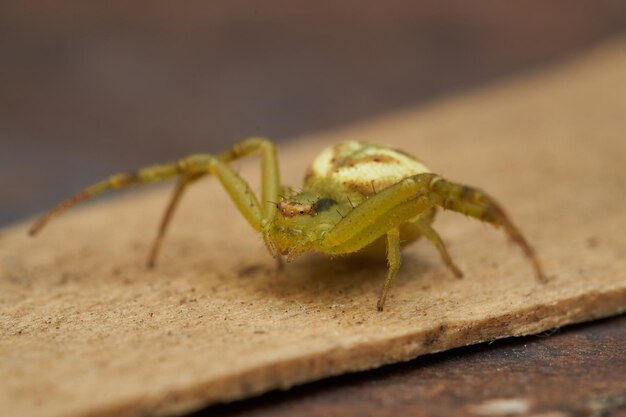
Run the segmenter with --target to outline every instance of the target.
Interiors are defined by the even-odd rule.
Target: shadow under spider
[[[268,285],[277,290],[271,292],[271,296],[279,298],[287,297],[294,293],[310,290],[314,293],[325,293],[329,295],[341,293],[357,295],[367,291],[377,295],[384,282],[388,269],[385,254],[375,256],[356,254],[332,258],[322,254],[313,253],[303,255],[279,269],[270,263],[263,265],[254,263],[243,266],[237,273],[238,277],[246,279],[249,285],[267,289]],[[429,263],[420,258],[415,254],[406,254],[403,258],[403,264],[396,279],[395,286],[400,286],[404,281],[421,279],[432,267]]]

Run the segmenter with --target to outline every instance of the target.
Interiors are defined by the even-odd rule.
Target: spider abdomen
[[[391,148],[355,141],[347,141],[324,149],[312,163],[307,172],[304,188],[310,190],[326,190],[333,198],[342,199],[349,198],[352,203],[357,203],[368,197],[413,175],[430,172],[424,164],[416,159],[400,151]]]

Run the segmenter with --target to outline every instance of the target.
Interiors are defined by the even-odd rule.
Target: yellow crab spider
[[[387,250],[388,272],[377,303],[377,309],[382,310],[390,287],[401,264],[400,247],[423,236],[435,246],[446,266],[459,278],[462,274],[449,255],[441,238],[431,226],[438,207],[462,213],[503,228],[510,238],[521,248],[532,264],[537,279],[543,282],[544,276],[540,264],[532,248],[498,203],[486,193],[475,188],[451,182],[432,172],[421,162],[401,151],[383,146],[353,141],[344,142],[323,150],[308,169],[301,192],[280,185],[278,164],[275,145],[265,138],[250,138],[235,145],[229,150],[216,155],[196,154],[168,164],[146,167],[133,172],[119,173],[89,187],[62,202],[35,223],[29,233],[33,236],[53,217],[77,203],[108,191],[178,177],[178,183],[163,217],[149,256],[148,265],[154,266],[158,251],[173,213],[185,189],[194,181],[206,175],[215,175],[248,223],[263,236],[265,244],[272,255],[278,259],[285,257],[289,260],[306,251],[316,251],[333,256],[353,253],[362,250]],[[257,198],[248,184],[228,165],[231,161],[256,153],[261,156],[261,198]]]

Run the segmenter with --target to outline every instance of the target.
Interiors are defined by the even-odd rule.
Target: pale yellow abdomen
[[[421,162],[403,152],[389,148],[355,141],[347,141],[325,149],[320,154],[313,162],[307,172],[304,187],[308,190],[323,190],[328,192],[338,201],[349,198],[353,204],[357,204],[366,198],[406,178],[416,174],[430,172],[428,168]]]

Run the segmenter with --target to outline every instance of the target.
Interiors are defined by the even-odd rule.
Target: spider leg
[[[104,180],[86,188],[63,201],[54,208],[39,218],[29,230],[29,235],[35,235],[47,224],[50,219],[59,215],[76,204],[113,190],[117,190],[144,183],[150,183],[170,178],[175,176],[180,175],[180,169],[177,164],[170,164],[168,165],[157,165],[144,168],[134,172],[127,172],[115,174]]]
[[[411,222],[417,227],[421,235],[427,238],[436,248],[445,264],[457,278],[462,278],[464,273],[455,265],[450,256],[443,241],[439,235],[431,226],[428,222],[422,219]]]
[[[331,229],[324,232],[316,243],[317,249],[328,254],[339,254],[356,252],[394,229],[416,217],[422,215],[435,206],[439,206],[463,213],[498,226],[502,226],[511,239],[520,246],[533,265],[537,278],[541,281],[545,280],[540,264],[532,248],[495,200],[483,192],[473,188],[452,183],[435,174],[425,173],[407,178],[379,192],[363,202],[352,210]],[[454,266],[441,240],[434,230],[429,227],[423,229],[424,235],[434,243],[445,262],[455,273],[461,271]],[[391,282],[386,282],[383,294],[387,291]],[[378,308],[384,305],[384,297],[379,301]]]
[[[157,235],[152,245],[148,259],[147,266],[152,269],[156,264],[156,259],[166,232],[172,217],[184,192],[189,184],[190,184],[202,176],[201,175],[195,176],[182,176],[179,180],[161,221]]]
[[[367,199],[345,215],[333,228],[322,235],[318,243],[319,249],[326,253],[332,254],[353,253],[366,246],[395,227],[397,227],[434,206],[427,197],[427,192],[423,191],[424,187],[419,184],[412,178],[408,178],[381,191]]]
[[[498,202],[492,197],[479,189],[451,182],[435,175],[430,183],[430,190],[429,197],[433,203],[447,209],[453,210],[492,224],[497,227],[502,226],[505,232],[514,243],[520,247],[533,266],[536,278],[541,282],[545,282],[546,278],[542,270],[539,260],[532,247],[509,218]]]
[[[172,163],[147,167],[135,171],[116,174],[83,190],[63,201],[50,211],[38,219],[28,232],[32,235],[38,233],[50,219],[79,203],[105,193],[138,185],[161,181],[176,177],[181,178],[162,220],[157,239],[153,245],[150,260],[153,262],[174,211],[183,193],[189,184],[202,176],[210,174],[215,175],[249,224],[257,231],[262,231],[273,217],[276,211],[275,201],[279,192],[279,173],[275,147],[269,140],[261,138],[249,138],[235,145],[227,151],[217,155],[199,154],[189,156]],[[259,153],[261,157],[261,203],[246,182],[227,163],[254,153]]]
[[[415,190],[408,192],[412,185],[407,183],[393,186],[384,190],[362,203],[349,213],[332,229],[324,234],[318,244],[321,251],[331,254],[351,253],[359,250],[386,234],[387,238],[387,257],[389,269],[377,303],[377,310],[382,311],[389,290],[400,266],[401,261],[399,229],[400,225],[431,209],[433,205],[425,194],[416,195]],[[402,201],[403,196],[406,201]]]
[[[377,311],[383,311],[385,301],[389,290],[401,265],[400,244],[400,235],[399,228],[396,227],[387,233],[387,250],[388,272],[377,303]]]
[[[389,188],[367,200],[346,215],[339,224],[332,229],[324,236],[322,241],[328,245],[329,241],[335,243],[331,246],[324,247],[323,251],[329,253],[349,253],[357,251],[366,246],[386,233],[387,239],[387,258],[389,267],[387,277],[381,291],[377,306],[378,311],[382,311],[389,290],[400,266],[401,260],[400,249],[399,226],[403,223],[407,222],[419,215],[428,212],[433,206],[426,194],[419,194],[413,198],[395,205],[378,215],[378,209],[388,203],[387,199],[394,196],[382,194]],[[357,210],[370,201],[375,201],[366,206],[368,211],[370,210],[370,217],[361,217]],[[339,229],[340,234],[335,233],[338,227],[344,222],[352,225],[352,228]],[[397,193],[401,193],[405,191],[400,188]],[[329,235],[332,240],[327,240]]]

